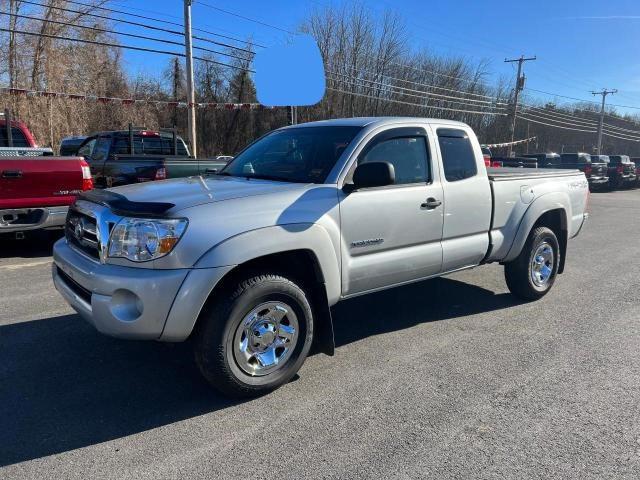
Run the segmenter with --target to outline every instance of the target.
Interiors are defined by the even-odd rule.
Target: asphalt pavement
[[[566,270],[547,297],[535,303],[520,303],[508,293],[500,265],[492,265],[340,303],[334,310],[337,347],[334,358],[319,354],[309,358],[294,381],[273,393],[250,401],[230,401],[218,395],[202,380],[194,366],[188,346],[116,340],[101,335],[75,315],[53,288],[50,278],[50,237],[41,235],[21,242],[0,240],[0,479],[37,478],[199,478],[208,479],[255,478],[398,478],[402,479],[495,478],[640,478],[640,189],[591,195],[589,223],[577,239],[570,242]]]

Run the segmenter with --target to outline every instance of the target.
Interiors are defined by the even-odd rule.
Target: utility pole
[[[602,99],[600,115],[598,129],[597,154],[600,155],[601,153],[602,142],[603,130],[604,117],[605,111],[605,99],[608,94],[613,94],[617,93],[617,89],[608,90],[603,88],[601,91],[591,91],[592,95],[601,95]]]
[[[195,88],[194,82],[193,63],[192,38],[191,17],[191,12],[192,0],[184,0],[184,17],[185,39],[187,86],[187,100],[188,122],[188,134],[191,147],[191,153],[193,157],[197,157],[196,121]]]
[[[514,141],[518,102],[519,98],[519,93],[524,87],[524,77],[522,74],[522,66],[524,62],[536,60],[537,56],[529,57],[525,57],[522,54],[520,58],[514,59],[505,59],[504,62],[509,63],[518,62],[518,68],[514,93],[514,98],[513,113],[510,131],[511,143]],[[509,144],[509,151],[508,156],[512,155],[513,144]]]

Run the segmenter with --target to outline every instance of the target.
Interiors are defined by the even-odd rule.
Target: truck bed
[[[529,179],[546,178],[554,178],[572,176],[582,173],[578,170],[552,169],[537,169],[515,168],[497,168],[492,167],[487,168],[488,176],[491,181],[498,181],[517,180],[521,179],[525,180]]]
[[[565,227],[570,236],[577,234],[583,222],[588,194],[588,183],[583,172],[577,170],[555,169],[497,168],[489,168],[488,173],[494,201],[490,233],[492,248],[489,260],[503,260],[507,255],[520,227],[522,219],[531,208],[536,209],[536,201],[543,198],[542,205],[564,205],[566,209]]]

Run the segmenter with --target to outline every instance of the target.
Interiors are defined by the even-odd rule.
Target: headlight
[[[170,253],[185,231],[188,221],[184,219],[150,219],[124,218],[116,224],[110,236],[108,252],[109,257],[119,257],[126,258],[135,262],[141,262],[159,258]]]

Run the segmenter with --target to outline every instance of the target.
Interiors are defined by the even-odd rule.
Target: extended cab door
[[[438,151],[443,169],[444,209],[444,220],[442,241],[443,257],[443,271],[450,271],[479,264],[486,255],[489,245],[489,233],[493,204],[491,190],[479,143],[469,127],[454,127],[433,125],[438,139]]]
[[[442,261],[441,240],[443,221],[443,195],[439,171],[430,153],[433,147],[424,128],[391,128],[375,135],[362,150],[347,177],[348,184],[357,164],[375,161],[385,161],[394,165],[396,181],[392,186],[360,189],[345,195],[340,204],[341,228],[343,241],[342,254],[342,271],[343,295],[348,296],[435,275],[441,271]]]

